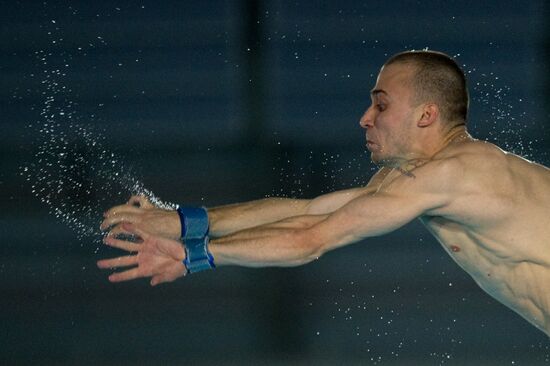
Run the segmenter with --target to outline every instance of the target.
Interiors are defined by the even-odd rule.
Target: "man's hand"
[[[185,252],[182,244],[178,241],[152,235],[140,229],[133,224],[123,223],[120,226],[112,230],[104,240],[105,244],[136,254],[109,259],[101,260],[97,262],[98,268],[116,268],[132,266],[136,267],[120,272],[112,274],[108,279],[112,282],[118,282],[130,280],[143,277],[152,277],[151,282],[152,286],[165,282],[170,282],[186,274],[186,270],[185,266],[182,262],[185,257]],[[139,238],[138,243],[133,242],[116,238],[120,235],[132,235]]]
[[[181,226],[178,214],[175,210],[167,210],[158,208],[149,202],[147,198],[143,196],[132,196],[127,204],[116,206],[105,212],[103,221],[100,227],[101,231],[119,227],[120,223],[125,222],[136,224],[142,229],[149,233],[167,238],[175,239],[179,239],[181,234]]]

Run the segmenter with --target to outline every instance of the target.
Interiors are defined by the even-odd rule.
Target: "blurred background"
[[[0,208],[0,363],[8,365],[184,364],[199,365],[440,365],[535,365],[549,363],[548,337],[480,290],[417,221],[393,233],[332,252],[305,267],[256,269],[226,267],[151,289],[147,280],[112,285],[94,263],[119,252],[101,246],[97,229],[103,211],[126,200],[136,185],[146,188],[167,202],[213,206],[271,196],[310,198],[329,191],[365,184],[374,172],[358,120],[370,102],[369,91],[384,60],[403,50],[430,48],[452,54],[468,75],[471,97],[470,132],[545,165],[550,163],[548,60],[548,5],[543,1],[305,1],[103,1],[2,1],[0,13]]]

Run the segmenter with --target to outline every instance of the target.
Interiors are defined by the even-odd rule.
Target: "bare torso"
[[[450,145],[435,156],[433,160],[458,159],[462,170],[458,181],[452,187],[453,201],[436,215],[420,217],[422,222],[460,266],[471,275],[480,287],[495,298],[515,311],[550,336],[550,169],[504,152],[490,143],[470,140]],[[392,181],[392,177],[404,173],[395,169],[375,182],[381,189]]]

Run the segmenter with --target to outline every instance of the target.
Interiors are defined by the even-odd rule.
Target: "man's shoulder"
[[[415,191],[421,190],[433,192],[444,192],[460,190],[471,185],[478,184],[480,179],[487,180],[499,170],[503,170],[507,163],[506,153],[495,145],[487,142],[476,140],[467,141],[447,147],[430,159],[412,160],[405,165],[394,169],[385,182],[384,186],[391,189],[399,189]]]
[[[439,156],[433,159],[434,165],[441,176],[440,183],[451,188],[453,192],[466,192],[469,194],[476,192],[483,192],[483,194],[493,191],[500,190],[508,192],[513,185],[510,172],[512,155],[504,151],[494,144],[484,141],[474,140],[469,142],[453,146]]]
[[[387,191],[396,191],[420,193],[421,192],[427,192],[432,193],[444,191],[455,182],[463,175],[463,169],[462,164],[456,156],[442,156],[437,158],[412,160],[405,165],[393,169],[382,186],[382,190]]]
[[[476,171],[486,172],[499,166],[499,161],[505,163],[507,154],[495,145],[484,141],[472,140],[471,141],[455,144],[446,148],[430,159],[423,160],[411,161],[406,168],[401,170],[402,176],[414,179],[428,185],[433,188],[435,186],[444,187],[455,186],[469,177]]]
[[[466,163],[485,161],[489,159],[501,159],[505,157],[506,153],[497,146],[489,142],[481,140],[472,140],[450,145],[443,150],[434,157],[433,161],[455,161],[457,160]]]
[[[504,151],[497,146],[486,141],[476,140],[466,142],[452,145],[446,148],[431,159],[434,167],[445,170],[449,173],[453,171],[461,172],[461,174],[493,171],[496,169],[504,168],[508,163],[509,154]]]

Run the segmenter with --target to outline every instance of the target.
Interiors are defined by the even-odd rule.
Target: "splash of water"
[[[474,122],[473,127],[484,126],[488,129],[486,139],[500,146],[505,150],[534,161],[541,161],[546,158],[545,153],[537,150],[534,146],[538,144],[538,139],[527,139],[524,135],[524,131],[532,129],[536,124],[533,117],[528,114],[523,108],[525,103],[523,99],[512,100],[510,96],[512,90],[495,72],[480,72],[475,68],[466,71],[471,84],[472,94],[472,100],[479,106],[483,116],[482,120]]]
[[[32,194],[48,207],[49,212],[75,230],[79,239],[91,236],[100,239],[99,223],[102,217],[101,213],[115,203],[125,202],[131,195],[143,195],[149,198],[152,203],[161,208],[168,209],[176,208],[174,204],[163,202],[144,186],[131,167],[127,167],[121,157],[104,146],[105,134],[88,123],[82,122],[83,117],[77,111],[77,104],[71,100],[72,92],[64,81],[70,56],[65,54],[54,55],[45,51],[36,51],[35,56],[42,68],[40,87],[43,98],[39,119],[27,126],[35,159],[20,168],[20,172],[30,184]]]

